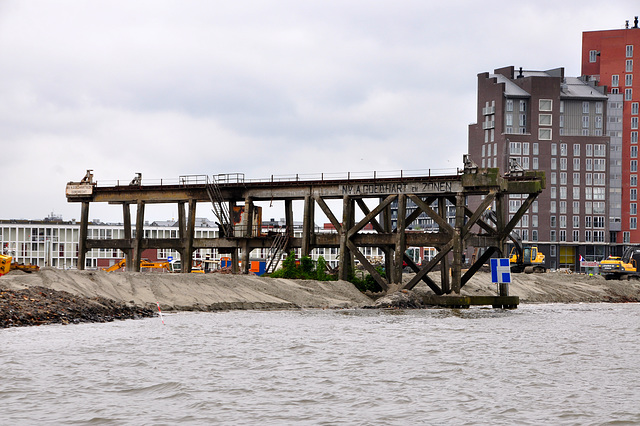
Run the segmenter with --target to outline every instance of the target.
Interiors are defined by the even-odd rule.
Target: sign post
[[[506,258],[490,258],[492,282],[498,284],[498,292],[499,296],[508,296],[508,286],[511,281],[510,259]]]

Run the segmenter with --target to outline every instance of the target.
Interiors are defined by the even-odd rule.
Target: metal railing
[[[324,182],[358,180],[373,180],[382,179],[449,176],[462,174],[464,170],[457,168],[449,168],[445,169],[426,169],[375,171],[318,173],[272,175],[265,178],[246,179],[244,173],[217,174],[212,176],[199,174],[193,175],[182,175],[177,178],[161,179],[141,179],[139,186],[173,186],[206,185],[208,181],[212,179],[219,184],[272,183],[317,181]],[[124,180],[94,180],[94,184],[99,187],[130,186],[130,179]]]

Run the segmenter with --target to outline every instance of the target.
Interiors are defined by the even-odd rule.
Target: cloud
[[[305,173],[329,173],[372,170],[456,169],[467,147],[467,125],[476,120],[476,74],[509,65],[537,70],[565,66],[567,75],[579,75],[581,31],[623,27],[625,19],[633,19],[630,0],[602,9],[601,2],[561,3],[546,1],[533,3],[456,1],[438,4],[416,0],[391,3],[382,1],[171,1],[68,1],[0,2],[0,146],[4,155],[3,174],[10,183],[4,191],[10,202],[1,204],[0,218],[40,218],[53,210],[67,217],[78,216],[78,206],[65,203],[64,183],[81,178],[86,169],[93,169],[98,180],[129,180],[136,171],[151,179],[174,179],[183,174],[245,173],[249,177]],[[103,220],[119,219],[120,211],[105,208]]]

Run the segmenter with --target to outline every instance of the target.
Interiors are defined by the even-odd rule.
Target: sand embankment
[[[0,278],[0,287],[12,290],[17,290],[30,287],[44,287],[89,298],[101,297],[132,305],[146,307],[155,307],[158,302],[164,310],[204,310],[249,309],[326,308],[356,308],[371,304],[372,300],[357,290],[351,283],[344,281],[328,281],[324,282],[301,280],[275,279],[246,275],[212,274],[184,274],[84,271],[64,271],[45,267],[40,272],[28,274],[16,271]]]

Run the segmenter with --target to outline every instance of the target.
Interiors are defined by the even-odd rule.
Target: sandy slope
[[[0,279],[0,288],[17,289],[40,286],[90,298],[103,297],[131,305],[154,308],[157,301],[164,309],[191,310],[310,308],[353,308],[373,305],[374,301],[361,293],[350,283],[343,281],[324,282],[262,278],[254,276],[217,274],[178,274],[88,271],[66,271],[46,268],[37,273],[27,274],[16,270]],[[543,274],[513,274],[510,295],[520,296],[520,303],[559,303],[640,301],[640,281],[606,281],[601,276],[589,277],[585,275],[552,272]],[[496,295],[496,285],[491,284],[489,273],[477,273],[462,290],[463,295]],[[417,294],[431,291],[426,285],[420,284],[414,289]],[[430,277],[439,284],[439,273],[431,273]],[[407,283],[414,274],[405,274],[404,279]]]
[[[343,281],[324,282],[263,278],[245,275],[209,274],[181,274],[87,271],[64,271],[46,268],[37,273],[27,274],[16,271],[0,278],[0,285],[8,289],[19,289],[27,287],[40,286],[87,297],[99,296],[140,306],[154,306],[158,301],[163,309],[192,310],[242,309],[261,309],[311,307],[317,308],[330,307],[358,307],[371,304],[371,299],[362,294],[350,283]]]

